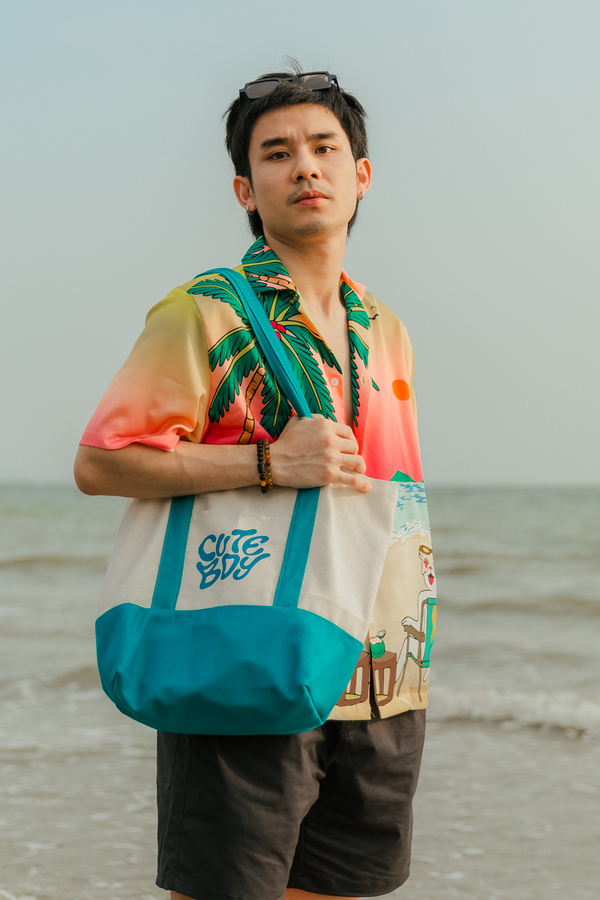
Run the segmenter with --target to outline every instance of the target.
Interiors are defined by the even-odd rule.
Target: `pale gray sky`
[[[425,475],[430,484],[600,483],[599,375],[600,5],[596,0],[380,0],[367,4],[353,0],[305,0],[301,3],[108,0],[96,3],[6,0],[0,6],[0,81],[3,85],[1,238],[4,260],[0,275],[2,414],[0,480],[68,480],[78,440],[102,393],[131,348],[148,309],[173,287],[209,267],[236,264],[251,240],[231,190],[232,171],[223,147],[221,114],[244,82],[281,65],[285,54],[297,55],[308,68],[329,68],[368,108],[375,180],[348,248],[346,268],[400,315],[407,324],[416,351],[416,384]]]

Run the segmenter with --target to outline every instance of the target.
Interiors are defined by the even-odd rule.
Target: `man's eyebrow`
[[[288,145],[292,142],[290,138],[282,137],[275,137],[264,140],[260,145],[259,149],[262,150],[269,149],[278,145]],[[339,138],[339,134],[332,131],[330,132],[326,132],[316,133],[308,136],[308,141],[329,140]]]
[[[339,138],[339,134],[335,132],[331,131],[329,132],[317,133],[309,136],[308,140],[314,141],[319,140],[327,140],[332,139]]]
[[[288,138],[280,137],[275,137],[264,140],[260,145],[261,150],[270,148],[277,145],[286,145],[290,143],[290,141]]]

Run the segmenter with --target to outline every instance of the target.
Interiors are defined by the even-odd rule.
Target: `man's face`
[[[435,585],[435,579],[436,579],[432,556],[420,552],[420,554],[422,565],[422,572],[425,584],[429,590],[433,590]]]
[[[238,176],[234,183],[238,198],[243,205],[259,211],[266,234],[285,241],[320,239],[340,231],[345,235],[348,223],[354,213],[358,196],[369,188],[370,166],[367,160],[354,160],[348,138],[336,116],[328,109],[319,105],[304,104],[297,106],[282,108],[266,113],[257,120],[250,142],[249,155],[252,183]]]

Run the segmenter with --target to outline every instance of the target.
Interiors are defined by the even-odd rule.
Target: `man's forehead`
[[[284,107],[264,113],[256,122],[253,129],[250,145],[253,150],[262,146],[271,146],[274,141],[281,139],[285,141],[312,140],[340,138],[345,135],[344,130],[336,116],[326,107],[316,104],[302,104],[291,107]]]

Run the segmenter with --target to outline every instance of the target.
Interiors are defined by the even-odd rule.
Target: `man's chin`
[[[267,224],[263,222],[265,233],[284,242],[292,240],[321,241],[340,233],[347,234],[347,225],[342,225],[338,222],[327,220],[318,216],[302,221],[290,222],[279,224],[279,227],[270,229]]]
[[[347,223],[342,223],[317,215],[306,219],[305,221],[297,221],[291,225],[291,231],[295,236],[303,238],[323,238],[331,236],[341,232],[347,234]]]
[[[330,224],[322,221],[313,220],[313,221],[304,223],[295,227],[293,230],[294,235],[299,237],[314,238],[329,235],[333,230]]]

